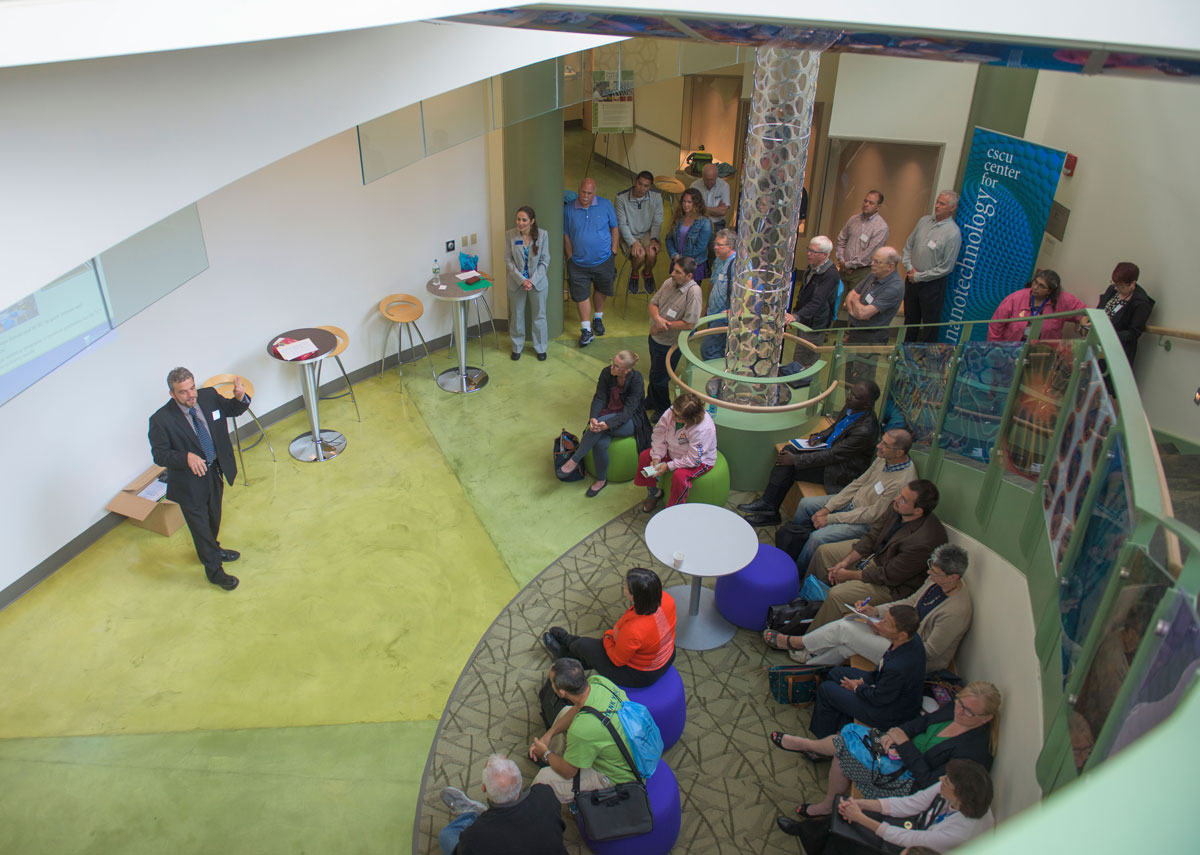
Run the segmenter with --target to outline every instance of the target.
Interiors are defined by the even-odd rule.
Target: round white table
[[[427,290],[435,299],[454,304],[454,338],[458,365],[437,375],[437,383],[443,390],[454,393],[469,393],[483,388],[489,379],[485,369],[466,365],[466,305],[482,296],[491,285],[465,291],[454,273],[442,273],[438,279],[431,279],[427,284]],[[481,278],[488,280],[487,274],[480,272]],[[480,329],[481,341],[482,348],[482,329]]]
[[[645,543],[657,560],[670,567],[674,567],[674,552],[686,553],[678,572],[693,577],[690,585],[679,585],[667,589],[677,603],[676,647],[692,650],[705,650],[719,647],[728,642],[736,632],[736,627],[724,619],[717,610],[712,589],[702,587],[702,578],[724,576],[741,570],[755,558],[759,544],[755,530],[744,518],[726,508],[703,504],[681,504],[661,510],[646,524]],[[689,599],[686,613],[679,613],[678,604],[685,596]]]

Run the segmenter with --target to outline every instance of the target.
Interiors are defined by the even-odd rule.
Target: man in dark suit
[[[220,526],[224,476],[232,486],[237,469],[225,419],[245,413],[251,403],[240,377],[234,379],[234,399],[226,398],[210,388],[197,389],[192,373],[185,368],[175,368],[167,375],[171,399],[150,417],[148,435],[154,462],[167,470],[167,498],[179,504],[209,581],[229,591],[236,588],[240,580],[224,572],[223,562],[237,561],[241,553],[221,548],[217,538]]]
[[[910,606],[894,606],[873,629],[891,642],[876,671],[868,672],[845,666],[834,668],[818,688],[810,729],[815,739],[822,739],[838,732],[842,726],[856,719],[873,728],[886,729],[897,726],[920,714],[926,659],[923,643],[917,632],[919,621],[917,610]]]
[[[873,461],[880,430],[873,408],[880,394],[879,388],[873,381],[865,380],[852,385],[847,393],[844,408],[833,416],[834,424],[825,430],[809,435],[808,442],[819,447],[798,451],[790,446],[779,452],[765,490],[759,499],[737,506],[752,526],[773,526],[781,523],[780,508],[789,490],[796,481],[814,481],[822,483],[828,495],[834,495],[864,472]]]

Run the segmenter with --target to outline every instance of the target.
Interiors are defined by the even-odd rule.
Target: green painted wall
[[[547,317],[550,339],[563,333],[563,301],[561,297],[561,284],[563,280],[562,236],[563,174],[563,127],[561,111],[555,110],[504,128],[503,183],[506,214],[511,221],[520,205],[530,205],[536,212],[539,226],[550,233],[551,260],[548,277],[550,283],[547,304]]]
[[[974,129],[980,127],[1019,137],[1024,134],[1037,77],[1037,70],[980,65],[978,72],[971,108],[969,112],[964,136],[963,155],[958,166],[954,188],[961,186]]]

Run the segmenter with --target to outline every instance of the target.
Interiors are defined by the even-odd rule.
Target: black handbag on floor
[[[767,610],[766,623],[766,628],[787,635],[793,635],[804,634],[808,625],[816,615],[823,603],[819,601],[812,601],[802,598],[797,598],[788,603],[769,606]]]
[[[564,428],[554,442],[553,451],[553,459],[556,475],[561,481],[568,482],[582,480],[584,476],[583,466],[579,466],[568,475],[562,475],[559,470],[575,453],[579,445],[579,438]]]
[[[636,780],[597,790],[580,792],[580,772],[573,779],[574,801],[582,829],[587,838],[597,841],[613,840],[644,834],[654,829],[653,817],[645,784],[626,746],[607,716],[586,705],[580,711],[593,714],[603,722],[635,776]]]

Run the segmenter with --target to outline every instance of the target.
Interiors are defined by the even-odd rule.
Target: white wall
[[[993,808],[998,820],[1003,820],[1037,803],[1042,795],[1036,777],[1036,761],[1043,745],[1042,694],[1039,663],[1034,646],[1034,625],[1025,575],[978,541],[947,526],[951,542],[966,549],[971,559],[966,579],[974,607],[971,627],[960,647],[956,660],[959,673],[969,680],[985,680],[994,683],[1002,694],[998,752],[992,770],[995,792]]]
[[[483,138],[459,145],[364,187],[361,182],[355,133],[352,129],[285,158],[201,200],[198,206],[210,263],[209,269],[120,327],[107,341],[51,374],[0,409],[0,434],[9,440],[10,452],[0,456],[0,479],[10,500],[0,520],[0,538],[6,545],[5,561],[0,566],[0,589],[10,584],[102,516],[115,491],[150,464],[145,425],[150,414],[166,400],[165,372],[179,363],[192,369],[199,379],[228,370],[250,377],[257,389],[253,408],[261,414],[298,396],[297,371],[268,357],[264,348],[273,334],[302,325],[333,324],[347,330],[351,343],[343,358],[348,371],[378,360],[386,326],[377,315],[378,299],[397,290],[421,295],[427,310],[420,324],[427,339],[449,332],[449,310],[425,296],[426,260],[414,258],[410,246],[466,231],[479,233],[481,257],[488,258],[493,238],[487,226],[490,181]],[[449,186],[470,187],[480,205],[461,208],[442,202]],[[85,431],[80,412],[89,413]]]
[[[844,54],[839,57],[836,85],[828,136],[944,144],[944,150],[936,185],[939,190],[947,188],[953,183],[961,156],[967,118],[973,97],[977,66],[972,64]]]
[[[510,69],[614,40],[587,36],[424,22],[389,27],[248,44],[0,70],[0,288],[0,306],[9,305],[119,241],[240,177],[360,123],[431,96]]]
[[[1200,137],[1200,85],[1157,79],[1092,78],[1044,71],[1038,75],[1025,137],[1079,155],[1076,175],[1060,179],[1056,199],[1071,211],[1063,243],[1047,237],[1037,264],[1055,269],[1063,276],[1064,286],[1093,307],[1118,261],[1134,261],[1141,269],[1140,283],[1158,301],[1149,323],[1200,332],[1200,301],[1197,297],[1194,257],[1196,199],[1200,196],[1200,182],[1195,161],[1196,138]],[[1200,414],[1191,399],[1200,383],[1200,343],[1176,339],[1170,354],[1157,346],[1157,337],[1146,335],[1140,341],[1134,370],[1151,425],[1200,443]]]
[[[465,143],[366,186],[361,183],[354,124],[482,77],[609,40],[583,36],[421,23],[364,32],[0,71],[0,260],[0,307],[31,292],[69,268],[198,198],[210,269],[122,326],[92,349],[0,407],[0,433],[10,451],[0,456],[0,481],[10,499],[0,520],[6,560],[0,564],[0,590],[22,576],[105,515],[104,506],[120,487],[149,464],[145,419],[164,401],[166,369],[185,364],[201,378],[224,371],[243,372],[257,384],[255,412],[267,412],[299,394],[294,373],[264,357],[268,337],[295,326],[330,323],[346,328],[352,342],[344,360],[350,371],[378,358],[384,327],[376,322],[377,300],[392,291],[420,289],[435,251],[447,237],[477,232],[481,258],[491,254],[488,152],[484,138]],[[429,304],[421,329],[431,338],[449,330],[446,309]],[[474,61],[463,64],[451,44],[473,53]],[[468,196],[480,204],[455,204]]]

